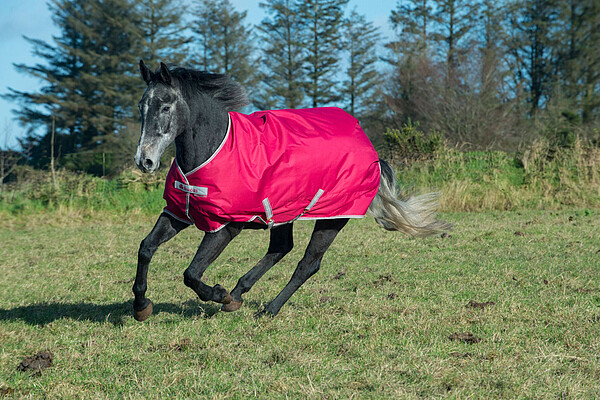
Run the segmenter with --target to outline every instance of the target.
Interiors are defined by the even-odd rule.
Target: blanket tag
[[[199,196],[204,197],[206,197],[208,193],[208,189],[207,187],[203,187],[188,185],[178,181],[174,181],[174,187],[177,189],[190,194]]]

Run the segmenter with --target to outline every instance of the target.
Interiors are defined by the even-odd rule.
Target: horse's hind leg
[[[319,270],[322,258],[324,254],[331,244],[339,232],[347,223],[349,219],[332,219],[330,220],[318,220],[316,224],[303,258],[299,263],[290,281],[278,295],[259,315],[265,314],[276,315],[280,309],[288,300],[293,294],[305,281]]]
[[[231,223],[214,233],[206,233],[190,265],[184,272],[184,284],[194,290],[202,301],[213,301],[225,304],[231,302],[231,296],[222,286],[217,284],[212,288],[200,280],[206,269],[221,253],[234,237],[238,235],[242,229],[238,224]]]
[[[232,298],[231,302],[222,306],[222,311],[236,311],[242,306],[242,295],[250,290],[255,283],[273,266],[292,250],[293,246],[293,223],[278,226],[270,230],[270,241],[267,253],[253,268],[240,278],[236,286],[231,293]]]
[[[147,274],[149,264],[153,256],[159,245],[169,240],[189,225],[174,218],[168,214],[162,213],[159,217],[154,227],[145,239],[141,242],[138,254],[138,263],[135,281],[132,289],[135,297],[134,304],[134,316],[136,320],[142,321],[148,318],[152,313],[152,302],[144,296],[147,289]]]

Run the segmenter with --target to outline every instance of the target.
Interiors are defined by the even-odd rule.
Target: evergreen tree
[[[600,106],[600,52],[600,0],[564,0],[559,3],[557,26],[563,27],[556,31],[557,40],[555,52],[556,56],[556,78],[560,96],[566,100],[568,106],[580,114],[584,122],[589,122],[594,114],[594,110]]]
[[[389,21],[396,34],[395,38],[384,46],[389,50],[389,56],[382,58],[392,66],[385,84],[386,101],[393,112],[394,123],[399,127],[411,120],[420,121],[422,116],[418,109],[418,104],[424,88],[432,85],[433,66],[432,55],[434,31],[436,27],[432,4],[434,0],[405,0],[398,3],[396,9],[391,11]]]
[[[343,12],[348,0],[305,0],[299,4],[299,13],[305,26],[305,35],[303,39],[306,54],[305,67],[307,78],[305,85],[305,90],[313,107],[321,106],[338,100],[340,96],[336,87],[336,77],[339,72],[339,53],[342,47],[341,36],[341,26],[343,22]]]
[[[79,1],[75,0],[53,0],[50,4],[54,23],[59,26],[61,33],[55,40],[55,45],[34,39],[27,39],[32,45],[37,56],[46,62],[32,66],[16,65],[18,71],[40,78],[45,82],[39,92],[28,93],[11,89],[7,97],[21,104],[21,108],[16,112],[22,124],[29,126],[46,127],[48,137],[51,130],[51,120],[54,119],[57,136],[56,145],[68,159],[63,159],[70,167],[100,173],[99,157],[82,149],[92,150],[102,144],[107,137],[119,134],[125,122],[133,116],[132,110],[139,92],[134,89],[141,87],[133,69],[141,50],[139,46],[140,33],[137,27],[139,19],[130,0]],[[32,155],[37,154],[43,158],[44,151],[32,151]]]
[[[510,56],[510,69],[514,72],[515,92],[518,97],[523,91],[526,95],[530,114],[535,114],[540,107],[548,100],[551,94],[553,57],[554,42],[556,38],[553,34],[557,14],[556,1],[540,0],[516,0],[511,3],[509,15],[509,27],[510,37],[508,43],[508,49]]]
[[[185,31],[187,28],[183,23],[181,16],[186,13],[186,7],[181,0],[138,0],[138,12],[141,17],[140,27],[143,37],[143,53],[139,56],[149,65],[157,65],[162,61],[172,65],[183,64],[188,57],[188,44],[191,42],[192,38],[186,36]]]
[[[270,0],[259,5],[265,9],[267,16],[258,28],[260,32],[261,41],[265,43],[262,51],[263,55],[261,62],[263,71],[262,76],[263,91],[262,98],[257,105],[262,109],[281,108],[297,108],[301,107],[304,97],[302,85],[303,79],[303,68],[304,50],[301,42],[302,32],[302,26],[298,11],[298,2],[294,0]]]
[[[348,67],[346,72],[347,78],[343,83],[341,90],[349,111],[358,118],[372,109],[376,103],[374,95],[380,82],[380,75],[376,68],[377,56],[377,48],[380,37],[378,30],[371,22],[367,22],[364,16],[353,10],[345,23],[344,42],[347,55]]]
[[[418,52],[425,52],[430,42],[432,27],[434,20],[432,8],[432,0],[407,0],[398,2],[396,9],[391,11],[390,23],[396,32],[397,40],[387,44],[387,47],[396,55],[409,53],[414,54]],[[386,60],[396,64],[397,58]]]
[[[445,54],[442,54],[446,64],[447,78],[451,81],[456,78],[455,73],[461,61],[460,58],[470,50],[470,34],[474,31],[475,23],[478,17],[478,4],[473,0],[435,0],[436,6],[435,16],[437,29],[433,35],[433,39],[439,43],[445,43]]]
[[[198,67],[209,72],[228,74],[244,86],[248,88],[255,84],[256,74],[256,68],[253,56],[254,48],[252,41],[251,29],[245,25],[246,11],[240,12],[236,11],[229,0],[196,0],[196,7],[194,14],[196,18],[193,23],[193,30],[197,37],[200,49],[200,57],[194,61]]]

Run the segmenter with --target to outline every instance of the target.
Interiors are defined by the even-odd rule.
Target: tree
[[[508,43],[508,49],[510,56],[510,68],[514,73],[515,90],[518,97],[522,91],[526,93],[529,106],[529,112],[532,116],[550,98],[552,82],[553,49],[554,45],[553,26],[556,20],[557,12],[555,1],[541,0],[514,0],[510,6],[509,29],[510,35]]]
[[[139,19],[130,0],[109,0],[84,2],[73,0],[52,0],[49,7],[53,14],[53,20],[60,28],[61,34],[54,39],[54,44],[27,38],[34,48],[34,53],[46,62],[34,66],[16,65],[17,71],[40,78],[44,83],[39,92],[28,93],[11,89],[7,97],[21,104],[21,108],[17,112],[21,123],[28,126],[44,128],[43,136],[48,137],[51,133],[52,119],[56,121],[57,145],[67,157],[63,161],[69,161],[69,167],[96,173],[102,170],[93,151],[104,143],[106,138],[119,134],[125,123],[133,117],[133,110],[141,85],[133,67],[142,51],[139,44],[141,35],[138,29]],[[31,152],[43,156],[44,150]],[[40,145],[46,148],[45,140],[39,140]]]
[[[426,52],[432,35],[431,31],[434,20],[432,5],[432,0],[406,0],[404,1],[399,1],[395,10],[392,10],[389,20],[396,33],[398,40],[388,43],[387,47],[391,49],[396,54],[405,54],[409,53],[414,54],[418,52]],[[395,63],[396,60],[387,60]]]
[[[157,65],[162,61],[172,64],[182,64],[188,57],[188,45],[193,38],[185,36],[185,31],[187,28],[183,23],[181,16],[187,11],[187,7],[182,3],[182,0],[140,0],[138,3],[138,12],[141,16],[140,27],[143,37],[143,54],[140,55],[148,65]]]
[[[259,108],[298,108],[303,104],[304,94],[302,86],[303,78],[303,72],[304,50],[301,42],[302,32],[302,26],[298,11],[298,3],[293,0],[270,0],[259,5],[265,10],[267,15],[258,27],[261,39],[264,45],[261,50],[263,55],[261,59],[263,92],[258,104]]]
[[[474,29],[475,24],[478,14],[478,4],[472,0],[435,0],[436,6],[435,16],[437,29],[433,35],[433,39],[439,43],[445,43],[446,47],[445,54],[442,54],[446,64],[447,77],[450,85],[454,84],[453,80],[456,79],[455,73],[461,61],[459,58],[470,50],[471,44],[469,40],[470,34]]]
[[[563,0],[558,3],[557,25],[563,28],[556,31],[556,72],[560,94],[566,101],[568,107],[579,112],[584,122],[591,122],[595,110],[600,106],[600,94],[598,88],[600,80],[600,2],[596,0],[585,0],[581,1],[569,0]]]
[[[199,59],[192,60],[199,67],[209,72],[228,74],[241,84],[247,87],[254,86],[256,78],[255,74],[256,68],[253,57],[254,47],[252,43],[252,36],[251,29],[245,25],[246,11],[242,12],[235,11],[229,0],[196,0],[197,7],[194,12],[196,18],[193,23],[193,30],[197,37],[201,55]]]
[[[313,107],[321,106],[338,100],[340,96],[336,88],[336,77],[339,71],[339,53],[342,47],[341,38],[341,26],[343,22],[343,12],[348,0],[304,0],[299,7],[299,13],[305,26],[305,35],[303,39],[306,57],[305,62],[305,69],[307,77],[305,84],[305,91],[311,101]]]
[[[376,68],[377,56],[377,47],[381,36],[377,29],[372,22],[367,22],[364,16],[353,10],[345,22],[344,37],[343,41],[347,56],[348,67],[346,71],[347,79],[342,83],[341,91],[350,113],[358,117],[373,109],[375,103],[374,94],[380,82],[380,75]]]

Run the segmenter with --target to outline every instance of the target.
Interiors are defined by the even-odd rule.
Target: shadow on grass
[[[41,326],[63,318],[82,321],[101,322],[108,322],[114,325],[121,325],[128,319],[133,317],[132,301],[127,302],[106,304],[80,303],[39,303],[7,309],[0,308],[0,321],[15,321],[20,320],[32,325]],[[197,300],[190,300],[182,304],[166,303],[154,303],[154,315],[163,313],[176,314],[188,318],[212,318],[219,310],[221,305],[204,303]]]

